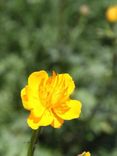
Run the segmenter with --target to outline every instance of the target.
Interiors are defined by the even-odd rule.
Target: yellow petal
[[[38,93],[34,95],[33,96],[32,92],[28,86],[27,86],[21,90],[21,96],[24,108],[28,110],[32,110],[35,115],[37,116],[41,116],[45,109],[45,108],[41,102],[39,98]]]
[[[32,119],[31,121],[28,117],[27,122],[29,126],[30,127],[35,130],[39,128],[39,124],[34,122]]]
[[[54,109],[54,112],[61,118],[65,120],[70,120],[76,118],[78,118],[80,116],[81,110],[81,102],[76,100],[70,100],[66,102],[67,105],[69,109],[66,109],[66,111],[64,111],[63,112],[62,107]]]
[[[53,120],[53,114],[50,112],[52,111],[46,110],[40,120],[39,123],[40,126],[47,126],[51,124]]]
[[[27,92],[27,86],[21,90],[21,96],[23,105],[25,109],[29,110],[33,107],[30,105],[29,106],[29,102]]]
[[[91,155],[90,152],[86,152],[85,155],[86,156],[90,156]]]
[[[75,87],[74,81],[73,81],[71,76],[68,74],[59,74],[58,76],[57,74],[58,80],[58,84],[57,82],[56,88],[57,90],[57,88],[63,91],[65,91],[68,96],[72,93]]]
[[[24,88],[22,89],[21,94],[23,104],[24,108],[30,110],[30,109],[34,109],[36,116],[39,115],[37,116],[41,116],[45,108],[44,109],[44,105],[43,105],[39,96],[39,86],[41,86],[44,90],[44,84],[46,81],[48,77],[48,74],[44,71],[40,71],[38,72],[34,72],[29,76],[28,81],[28,85]]]
[[[91,156],[90,152],[83,152],[83,153],[78,156]]]
[[[37,106],[35,102],[35,105],[33,105],[34,110],[33,108],[32,111],[35,115],[36,116],[41,117],[45,110],[45,107],[40,103],[39,102]]]
[[[41,115],[43,116],[39,117],[32,117],[32,119],[29,115],[27,122],[29,126],[33,129],[36,129],[41,126],[47,126],[51,124],[53,120],[53,116],[51,112],[47,110]]]
[[[28,93],[30,98],[30,103],[34,103],[32,104],[36,106],[36,110],[39,105],[39,109],[43,104],[44,107],[45,103],[44,102],[46,101],[43,101],[44,95],[46,95],[46,90],[45,85],[48,78],[48,75],[45,71],[41,70],[43,71],[35,72],[34,72],[29,76],[28,81],[28,89],[29,87],[28,91],[29,89]]]
[[[28,85],[35,90],[38,90],[38,87],[41,81],[43,80],[43,81],[47,79],[48,78],[48,74],[43,70],[41,71],[33,72],[33,73],[29,75],[28,81]]]
[[[72,78],[69,74],[63,74],[64,80],[65,78],[65,85],[67,89],[67,94],[70,95],[73,91],[75,87],[75,86],[74,82]],[[62,74],[60,74],[60,78],[61,76]]]
[[[50,96],[51,94],[51,98],[50,100],[52,104],[53,105],[61,101],[61,103],[64,103],[68,98],[73,91],[75,87],[74,82],[69,74],[61,74],[55,75],[55,74],[51,76],[53,77],[50,77],[51,82],[50,86],[51,90],[50,92],[51,92]]]
[[[59,117],[54,113],[53,116],[53,122],[51,124],[52,127],[56,128],[60,128],[64,122],[64,120]]]

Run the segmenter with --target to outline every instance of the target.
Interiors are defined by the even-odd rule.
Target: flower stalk
[[[34,153],[38,139],[38,137],[40,132],[40,128],[36,130],[33,130],[31,138],[29,145],[28,152],[27,151],[27,156],[34,156]]]

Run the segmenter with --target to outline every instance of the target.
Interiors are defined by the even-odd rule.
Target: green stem
[[[32,133],[32,136],[30,141],[28,150],[27,155],[28,156],[33,156],[34,154],[35,149],[38,138],[40,130],[40,127],[38,130],[34,130]]]

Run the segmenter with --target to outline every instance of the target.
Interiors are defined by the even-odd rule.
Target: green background
[[[31,135],[31,129],[27,126],[26,119],[29,113],[23,109],[20,96],[20,92],[27,82],[27,79],[30,73],[39,70],[45,70],[50,73],[54,70],[58,73],[69,73],[73,78],[76,85],[76,89],[72,97],[73,97],[82,101],[83,107],[80,119],[72,120],[64,124],[61,129],[54,129],[51,127],[45,127],[41,133],[35,156],[76,156],[86,150],[90,150],[93,156],[117,156],[117,23],[109,23],[105,16],[106,9],[111,5],[117,5],[117,0],[34,0],[0,0],[0,156],[25,156]]]

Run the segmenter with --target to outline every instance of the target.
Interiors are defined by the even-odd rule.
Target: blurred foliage
[[[20,90],[25,85],[29,74],[34,71],[44,69],[51,73],[54,70],[59,73],[66,72],[70,73],[75,80],[76,86],[74,97],[81,100],[83,104],[82,113],[80,119],[67,122],[64,125],[61,129],[54,129],[50,127],[44,128],[43,132],[40,136],[40,145],[36,152],[40,151],[40,156],[51,156],[55,155],[62,156],[75,156],[85,150],[90,150],[93,156],[117,156],[117,150],[117,91],[117,23],[110,24],[105,17],[105,12],[108,6],[117,4],[117,0],[103,0],[99,1],[95,0],[18,0],[0,0],[0,139],[0,156],[22,156],[26,155],[27,147],[31,132],[26,123],[26,120],[28,113],[23,109],[20,98]]]

